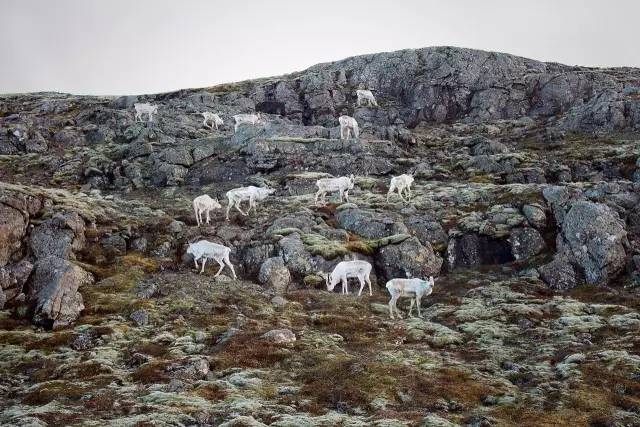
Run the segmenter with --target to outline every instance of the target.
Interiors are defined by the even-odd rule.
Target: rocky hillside
[[[12,426],[81,425],[369,426],[640,425],[640,69],[597,69],[539,62],[506,54],[442,47],[354,57],[284,76],[154,95],[98,97],[49,93],[0,96],[0,424]],[[404,319],[389,319],[385,284],[390,278],[438,276],[433,294],[423,299],[422,318],[407,318],[408,301],[401,300]],[[327,291],[322,273],[349,258],[367,260],[373,265],[374,296],[343,295]],[[238,280],[210,265],[200,276],[185,252],[188,243],[203,238],[230,246]],[[226,190],[245,185],[268,186],[277,190],[247,218],[234,210],[225,222]],[[353,174],[357,180],[348,203],[314,204],[317,178]],[[211,224],[197,227],[190,201],[204,193],[219,199],[224,208],[214,212]],[[411,201],[386,196],[390,176],[414,173]],[[354,116],[362,129],[359,140],[339,140],[338,115]],[[153,123],[134,123],[133,103],[147,102],[160,106]],[[232,115],[260,111],[264,123],[234,129]],[[379,107],[356,107],[355,90],[372,89]],[[225,123],[218,131],[203,127],[201,111],[219,112]]]

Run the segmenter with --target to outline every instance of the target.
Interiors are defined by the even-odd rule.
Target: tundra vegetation
[[[440,47],[354,57],[283,76],[155,95],[98,97],[51,93],[0,95],[0,424],[10,426],[76,425],[427,426],[628,426],[640,424],[640,143],[640,71],[634,68],[596,69],[541,62],[499,53]],[[410,189],[389,191],[392,177],[411,176]],[[355,119],[358,134],[341,126],[340,115]],[[215,112],[229,124],[204,121],[201,112]],[[153,107],[136,118],[137,104]],[[354,262],[368,270],[338,268]],[[358,96],[358,90],[367,90],[376,97]],[[341,293],[344,274],[350,293]]]

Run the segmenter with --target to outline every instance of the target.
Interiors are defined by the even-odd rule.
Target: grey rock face
[[[590,284],[607,283],[621,273],[625,265],[626,259],[625,245],[627,241],[627,234],[623,223],[615,212],[605,205],[591,202],[582,201],[574,204],[566,215],[562,227],[562,231],[557,238],[558,251],[566,256],[572,262],[578,265],[584,272],[585,280]]]
[[[436,276],[439,274],[443,261],[440,257],[435,254],[432,247],[428,242],[424,246],[416,237],[412,237],[399,244],[386,246],[378,250],[375,256],[375,264],[377,269],[386,281],[395,278],[405,278],[409,277],[422,278],[430,276]]]
[[[26,232],[27,222],[24,216],[19,210],[7,205],[0,203],[0,266],[6,265],[11,258],[12,254],[18,250],[21,246],[21,241]]]
[[[484,155],[491,155],[496,154],[505,153],[509,151],[507,147],[503,144],[497,141],[489,139],[485,137],[477,137],[479,138],[474,138],[470,141],[471,149],[471,154],[475,156]]]
[[[508,239],[507,239],[511,246],[511,250],[513,255],[516,260],[523,260],[539,254],[546,248],[546,245],[543,238],[537,230],[527,227],[522,228],[517,228],[512,231]]]
[[[543,281],[544,281],[553,289],[563,291],[571,289],[577,286],[578,282],[575,271],[573,267],[566,258],[560,257],[556,257],[553,261],[539,268],[538,270]]]
[[[30,247],[36,258],[42,258],[50,256],[66,259],[71,257],[73,251],[81,250],[84,247],[85,241],[84,233],[85,229],[85,224],[81,217],[76,213],[68,213],[64,214],[60,214],[46,221],[34,229],[30,237]]]
[[[148,322],[148,314],[145,310],[141,309],[135,311],[130,315],[130,319],[138,326],[143,326],[147,324]]]
[[[260,269],[258,278],[260,283],[275,290],[277,294],[281,295],[285,294],[291,280],[291,275],[289,271],[281,257],[274,257],[266,260],[262,265]]]
[[[355,209],[345,209],[341,210],[336,214],[336,218],[340,226],[346,230],[350,231],[363,237],[372,239],[386,237],[397,234],[404,234],[408,232],[407,227],[402,223],[391,218],[386,214],[379,213],[367,210],[354,208]]]
[[[28,298],[32,306],[34,322],[50,328],[56,328],[68,325],[76,320],[80,313],[84,308],[83,299],[78,291],[79,287],[90,283],[94,280],[91,275],[77,266],[64,259],[53,256],[49,256],[38,260],[35,265],[33,276],[30,281]]]
[[[103,237],[100,241],[100,244],[107,258],[112,258],[116,256],[120,256],[126,254],[127,242],[121,235],[117,234],[112,235]]]
[[[446,248],[448,237],[441,224],[437,221],[431,220],[430,218],[423,216],[413,216],[406,220],[405,223],[411,233],[417,237],[423,245],[430,243],[435,248]]]
[[[564,186],[551,186],[543,189],[542,194],[549,205],[558,224],[563,224],[565,216],[573,202],[583,199],[582,195]]]
[[[250,277],[256,277],[258,274],[263,262],[272,257],[275,253],[275,248],[273,244],[257,242],[259,243],[253,243],[243,248],[241,255],[242,263],[246,274]]]
[[[0,291],[3,301],[0,305],[0,309],[2,309],[5,303],[13,299],[23,292],[23,287],[27,281],[33,269],[33,265],[28,260],[24,259],[16,264],[0,267]]]
[[[500,264],[514,260],[511,250],[511,247],[507,241],[493,238],[476,234],[464,234],[464,235],[450,239],[447,249],[447,263],[450,270],[461,268],[467,268],[482,265]]]
[[[542,206],[535,204],[529,204],[523,206],[522,210],[529,223],[532,227],[540,229],[545,227],[547,222],[546,215]]]
[[[281,257],[291,273],[295,275],[302,276],[313,272],[315,264],[311,255],[305,248],[303,243],[297,233],[294,233],[279,240],[278,246]]]
[[[280,218],[277,218],[267,230],[266,233],[269,234],[277,230],[289,228],[297,228],[304,232],[310,232],[312,227],[316,224],[311,212],[300,211],[296,213],[287,215]]]
[[[174,164],[166,163],[161,163],[154,168],[151,177],[151,183],[156,186],[173,186],[180,185],[185,179],[189,171],[186,167]]]

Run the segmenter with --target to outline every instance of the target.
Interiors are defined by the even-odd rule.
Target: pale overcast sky
[[[130,94],[153,93],[275,75],[301,70],[316,63],[336,60],[354,55],[419,47],[448,45],[506,52],[540,60],[592,66],[640,66],[640,0],[440,0],[355,0],[267,0],[208,0],[0,0],[0,93],[56,91],[84,94]]]

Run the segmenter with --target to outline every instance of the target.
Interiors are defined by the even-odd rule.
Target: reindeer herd
[[[434,285],[433,276],[426,280],[415,278],[396,278],[388,281],[386,287],[391,297],[388,304],[390,317],[394,319],[394,311],[400,317],[396,303],[401,296],[411,298],[409,317],[415,304],[420,317],[420,301],[422,297],[430,295]],[[339,262],[330,274],[323,273],[328,291],[332,291],[338,283],[341,283],[343,294],[348,294],[348,278],[356,278],[360,283],[359,297],[367,283],[371,297],[372,287],[370,277],[372,267],[369,262],[361,260],[352,260]],[[189,244],[186,252],[193,258],[196,269],[203,273],[208,259],[214,259],[220,267],[214,277],[220,275],[225,266],[230,269],[234,279],[237,279],[234,267],[228,258],[232,248],[205,240]],[[226,192],[227,204],[225,217],[228,222],[230,210],[234,207],[242,216],[249,216],[251,209],[257,212],[257,203],[262,201],[275,192],[275,189],[250,186],[232,189]],[[337,193],[339,201],[349,202],[349,191],[355,187],[355,178],[352,173],[349,177],[321,178],[316,181],[317,190],[314,201],[316,205],[319,199],[324,205],[326,193]],[[223,207],[217,200],[205,194],[194,198],[193,205],[197,225],[210,224],[210,212]],[[404,174],[391,178],[386,201],[396,192],[403,201],[408,201],[411,196],[411,186],[414,181],[413,175]],[[353,117],[343,115],[338,118],[340,129],[340,139],[359,138],[359,125]],[[159,107],[146,103],[135,103],[134,107],[135,111],[135,121],[141,121],[145,113],[149,122],[153,122],[153,114],[157,114]],[[263,122],[260,113],[234,115],[234,133],[244,124],[255,125]],[[211,112],[202,112],[203,126],[216,131],[225,122],[218,114]],[[356,90],[357,106],[367,105],[377,107],[376,100],[371,90]],[[245,213],[241,208],[242,202],[248,202],[248,207]]]
[[[352,117],[345,115],[341,115],[338,119],[340,127],[340,139],[359,138],[359,127],[357,121]],[[134,120],[137,122],[143,122],[143,115],[147,115],[148,122],[153,122],[153,114],[158,114],[158,106],[147,103],[134,103]],[[257,113],[239,114],[232,116],[234,120],[234,132],[237,132],[241,124],[257,125],[264,122],[261,115],[258,111]],[[220,126],[224,126],[224,120],[216,113],[206,111],[199,114],[203,117],[203,126],[213,130],[218,130]],[[373,94],[370,90],[364,90],[360,89],[356,91],[358,107],[365,105],[375,107],[379,107]]]

